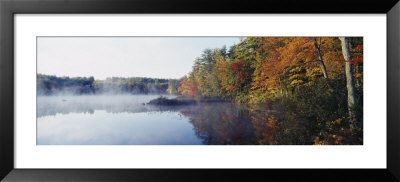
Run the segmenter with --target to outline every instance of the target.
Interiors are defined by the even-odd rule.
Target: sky
[[[108,77],[140,77],[163,78],[180,78],[191,71],[195,58],[200,56],[203,50],[207,48],[221,48],[224,44],[228,48],[232,45],[240,41],[240,37],[37,37],[37,72],[42,74],[75,77],[79,76],[84,77],[93,76],[97,79],[104,79]]]

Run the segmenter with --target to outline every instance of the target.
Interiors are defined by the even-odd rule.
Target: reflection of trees
[[[254,135],[254,130],[249,111],[235,106],[230,104],[217,104],[201,104],[195,107],[181,109],[181,113],[189,118],[190,123],[192,123],[194,127],[194,130],[197,136],[202,139],[204,144],[222,144],[258,144]]]
[[[305,127],[302,126],[301,123],[289,116],[281,117],[282,113],[272,112],[264,108],[238,106],[226,103],[220,104],[213,104],[201,104],[197,106],[188,108],[184,108],[180,110],[183,115],[189,117],[189,122],[193,124],[196,135],[201,139],[202,139],[204,144],[219,145],[229,144],[238,145],[258,145],[256,144],[267,145],[308,144],[304,138],[306,133]]]
[[[305,111],[294,107],[285,107],[281,104],[269,106],[242,106],[229,103],[200,103],[196,105],[186,106],[154,106],[143,104],[145,101],[139,100],[133,101],[127,97],[119,99],[115,97],[110,97],[106,99],[98,99],[102,97],[91,97],[87,100],[84,97],[74,100],[72,98],[51,100],[38,100],[37,109],[37,117],[60,114],[77,113],[86,113],[93,114],[95,110],[104,110],[111,113],[129,113],[179,111],[183,115],[187,117],[192,125],[195,135],[202,140],[204,144],[215,145],[288,145],[311,144],[325,142],[322,144],[347,144],[358,143],[345,136],[352,135],[351,131],[344,130],[339,120],[334,122],[329,128],[340,130],[344,134],[327,131],[324,133],[317,127],[323,127],[312,121],[315,120],[302,113]],[[319,135],[326,137],[322,137],[314,138]]]
[[[226,103],[204,103],[193,107],[187,108],[182,108],[180,112],[189,118],[189,122],[193,125],[195,133],[202,140],[204,144],[219,145],[231,144],[236,145],[301,145],[324,144],[359,144],[358,137],[356,132],[347,130],[343,127],[340,119],[334,121],[328,126],[321,126],[306,115],[302,114],[303,110],[296,110],[296,107],[288,107],[281,104],[273,107],[276,110],[272,110],[263,106],[242,106]],[[326,131],[317,128],[326,127],[330,129]],[[324,136],[316,138],[317,135]],[[341,132],[335,132],[335,129]]]
[[[306,121],[300,118],[292,111],[288,108],[283,109],[279,107],[278,112],[272,112],[272,113],[268,110],[257,109],[251,108],[250,110],[252,114],[252,122],[254,126],[255,130],[255,134],[257,138],[258,144],[289,145],[298,145],[311,144],[312,138],[310,135],[310,128],[305,125]]]
[[[279,144],[278,142],[280,138],[279,133],[281,128],[280,127],[276,117],[274,115],[268,116],[270,117],[257,114],[256,114],[252,116],[252,122],[255,129],[254,133],[256,137],[259,144]],[[267,120],[269,121],[267,123],[266,119]]]

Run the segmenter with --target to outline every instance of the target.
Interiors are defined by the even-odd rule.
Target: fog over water
[[[281,141],[275,141],[274,137],[278,132],[274,123],[266,125],[271,114],[278,116],[275,112],[262,107],[258,108],[237,105],[227,102],[202,102],[192,105],[170,106],[158,106],[146,104],[151,100],[159,97],[161,95],[147,95],[100,95],[60,96],[37,96],[37,145],[255,145],[273,143],[280,144],[297,143],[298,137],[285,138]],[[174,99],[175,95],[162,95]],[[288,126],[295,130],[297,125]]]
[[[146,104],[152,99],[159,97],[160,95],[93,95],[89,96],[41,96],[37,98],[37,145],[44,145],[52,144],[61,145],[106,145],[110,144],[117,145],[137,144],[142,145],[153,144],[157,145],[170,144],[202,144],[200,139],[195,136],[192,127],[187,118],[178,112],[179,107],[165,107],[153,106]],[[164,97],[173,98],[177,96],[171,95],[163,95]]]
[[[161,96],[169,98],[175,98],[175,95],[159,95],[155,94],[141,95],[134,95],[127,94],[123,95],[85,95],[75,96],[71,95],[45,96],[37,96],[37,117],[39,118],[44,116],[60,114],[79,113],[87,113],[92,114],[96,110],[103,110],[107,112],[116,113],[120,113],[125,112],[130,113],[147,112],[151,111],[162,110],[163,108],[157,106],[153,106],[146,104],[151,100]]]

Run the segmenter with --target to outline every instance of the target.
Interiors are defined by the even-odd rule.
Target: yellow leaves
[[[300,80],[293,80],[290,84],[290,85],[288,86],[293,87],[300,85],[304,83],[304,81]]]
[[[291,76],[290,75],[289,80],[294,80],[301,79],[302,76],[300,74],[296,74]]]
[[[307,69],[306,74],[306,76],[312,79],[315,79],[317,77],[322,76],[322,71],[320,67],[315,67],[317,68]]]
[[[273,87],[269,87],[268,90],[271,94],[274,94],[278,92],[278,89]]]
[[[314,84],[318,77],[319,78],[323,76],[323,75],[322,71],[320,67],[315,67],[307,68],[303,66],[299,66],[294,68],[289,71],[289,82],[290,80],[288,87],[291,88],[292,88],[304,85],[307,86]]]
[[[314,144],[317,145],[322,145],[327,144],[332,145],[355,144],[363,141],[361,136],[360,138],[360,134],[362,134],[362,128],[353,129],[349,128],[347,121],[343,118],[339,118],[332,121],[330,122],[329,129],[319,133],[319,135],[314,138]]]
[[[315,145],[319,145],[320,143],[318,135],[316,138],[315,136],[314,143]]]
[[[339,118],[331,122],[332,125],[340,125],[342,121],[342,118]]]
[[[343,144],[343,137],[335,134],[332,134],[328,135],[328,138],[325,137],[325,139],[321,140],[319,136],[316,136],[314,140],[314,145],[323,145],[334,144],[339,145]]]
[[[291,73],[295,73],[300,72],[305,68],[300,67],[296,67],[294,68],[289,71]]]
[[[305,67],[301,66],[297,66],[289,71],[289,80],[290,82],[288,86],[290,88],[297,87],[303,85],[309,85],[311,84],[310,81],[314,80],[315,77],[322,75],[321,72],[322,71],[318,68],[306,69]]]
[[[334,142],[336,145],[343,144],[343,140],[342,142],[343,138],[342,136],[333,135],[331,136],[334,140]]]
[[[269,118],[268,116],[268,123],[266,125],[268,128],[273,129],[273,130],[278,128],[277,124],[278,122],[277,118],[273,115],[272,114]]]
[[[363,74],[361,73],[357,73],[353,75],[355,76],[353,77],[358,78],[362,78]]]
[[[325,141],[320,141],[320,139],[317,135],[314,140],[314,145],[325,145],[328,143]]]

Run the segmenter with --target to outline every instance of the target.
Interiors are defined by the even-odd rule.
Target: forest
[[[198,137],[202,138],[206,144],[279,144],[358,145],[363,144],[363,37],[246,37],[228,48],[226,46],[203,50],[201,55],[193,60],[187,61],[194,61],[191,71],[180,79],[164,79],[133,77],[129,78],[113,77],[102,80],[96,80],[92,77],[61,77],[37,74],[37,90],[38,95],[70,94],[74,95],[91,94],[178,94],[180,99],[204,101],[196,107],[186,107],[180,110],[183,115],[189,117]],[[208,101],[220,101],[225,103],[204,103]]]
[[[201,56],[196,58],[191,72],[180,82],[179,93],[188,97],[203,98],[223,98],[239,104],[256,105],[263,105],[268,109],[280,111],[282,117],[272,116],[267,120],[280,121],[263,123],[259,127],[265,127],[270,130],[277,129],[281,135],[286,137],[294,132],[287,131],[283,125],[289,120],[293,120],[307,127],[314,144],[362,144],[363,122],[363,37],[248,37],[227,49],[226,47],[204,50]],[[270,141],[276,141],[279,136],[275,136],[275,140]]]
[[[53,76],[49,75],[39,74],[37,76],[37,95],[58,95],[62,94],[71,95],[94,94],[175,94],[177,88],[179,84],[179,80],[175,79],[158,79],[154,78],[132,77],[128,78],[116,77],[107,78],[104,80],[95,80],[94,77],[70,77],[72,78],[66,76],[62,77]]]

